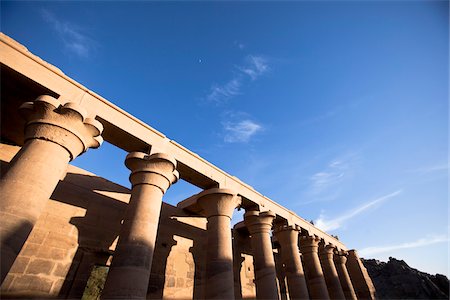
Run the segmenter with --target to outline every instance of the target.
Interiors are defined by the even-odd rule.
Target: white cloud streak
[[[349,162],[345,160],[341,159],[335,159],[329,163],[326,169],[322,171],[316,173],[312,175],[310,179],[312,192],[313,194],[317,194],[321,193],[328,188],[337,184],[341,182],[346,174],[346,172],[349,168]]]
[[[250,77],[253,80],[255,80],[266,72],[268,71],[269,67],[266,59],[260,56],[256,56],[250,55],[246,57],[246,63],[244,66],[238,67],[239,70]]]
[[[263,130],[263,127],[259,124],[255,123],[254,121],[248,120],[243,120],[236,122],[230,122],[222,123],[225,131],[224,141],[228,143],[248,142],[252,136],[259,132]]]
[[[447,171],[448,169],[448,163],[441,163],[443,164],[439,164],[431,165],[426,167],[420,168],[411,171],[418,173],[429,173],[436,172]]]
[[[214,84],[211,88],[211,90],[209,94],[208,94],[206,98],[209,102],[220,103],[240,94],[240,89],[242,85],[242,80],[238,77],[236,77],[231,80],[222,86]]]
[[[41,13],[43,20],[50,24],[57,33],[66,48],[71,52],[75,54],[80,57],[86,58],[89,57],[93,50],[95,45],[95,42],[86,36],[81,33],[74,25],[67,22],[63,22],[56,18],[53,13],[42,8]]]
[[[370,247],[364,248],[358,251],[361,256],[369,256],[377,254],[391,252],[402,249],[407,249],[420,247],[427,246],[433,244],[445,242],[450,241],[446,235],[439,235],[437,236],[433,236],[425,238],[422,238],[412,242],[408,242],[400,244],[383,246],[379,247]]]
[[[336,218],[331,219],[327,219],[321,214],[318,219],[314,222],[316,226],[320,228],[325,231],[330,231],[335,230],[341,227],[345,222],[358,215],[368,210],[374,208],[378,204],[399,195],[403,190],[398,190],[394,192],[389,194],[388,194],[366,203],[354,209],[349,211],[342,215]]]
[[[268,60],[261,56],[248,55],[245,59],[244,65],[235,66],[237,71],[232,79],[223,84],[214,84],[212,85],[208,94],[206,97],[206,100],[211,103],[219,104],[227,102],[230,99],[243,93],[241,91],[248,78],[253,81],[260,77],[269,70]]]

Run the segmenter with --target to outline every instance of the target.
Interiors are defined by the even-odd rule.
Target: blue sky
[[[432,273],[448,274],[448,73],[449,11],[447,1],[397,1],[201,2],[48,2],[3,2],[1,11],[2,31],[28,47],[30,51],[63,70],[66,74],[231,174],[238,177],[269,197],[340,238],[350,248],[358,249],[362,257],[386,260],[390,256],[403,259],[413,267]],[[77,159],[74,164],[128,187],[128,172],[123,163],[126,153],[106,143],[98,150],[92,150]],[[196,187],[180,181],[166,193],[165,201],[174,204],[198,191]]]

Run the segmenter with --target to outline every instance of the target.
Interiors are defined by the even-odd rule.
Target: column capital
[[[142,152],[131,152],[126,156],[125,163],[126,167],[131,170],[130,181],[133,186],[144,184],[154,185],[160,189],[164,194],[170,186],[178,180],[179,174],[176,168],[176,160],[170,155],[163,153],[157,153],[149,155]]]
[[[298,239],[299,229],[295,226],[287,225],[283,225],[275,228],[273,232],[279,243],[281,244],[282,248],[287,246],[290,245],[294,245],[298,248]]]
[[[314,235],[312,236],[301,236],[300,239],[300,248],[302,253],[316,252],[317,254],[318,250],[319,242],[322,240],[318,237]]]
[[[74,102],[68,102],[63,105],[60,100],[48,95],[42,95],[32,102],[26,102],[21,105],[19,112],[26,122],[25,133],[25,142],[34,139],[39,139],[49,141],[58,144],[69,152],[71,161],[89,148],[98,148],[103,141],[101,134],[103,130],[102,124],[93,118],[88,118],[86,110],[80,105]]]
[[[340,264],[345,265],[345,262],[346,264],[348,254],[347,251],[341,250],[340,251],[336,251],[334,256],[333,259],[336,264]]]
[[[244,222],[250,233],[252,235],[256,233],[270,233],[272,226],[273,219],[275,218],[276,214],[271,211],[259,212],[260,211],[249,210],[244,215]]]
[[[207,218],[214,216],[225,216],[231,219],[234,209],[241,204],[241,197],[237,195],[237,192],[231,189],[217,188],[213,188],[204,191],[199,194],[197,199],[197,203],[202,209]]]
[[[333,257],[334,252],[336,248],[333,244],[321,245],[319,243],[319,256],[321,260],[324,259],[332,259]]]

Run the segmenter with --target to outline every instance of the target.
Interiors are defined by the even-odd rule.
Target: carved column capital
[[[251,235],[258,233],[270,233],[272,226],[273,219],[276,217],[275,213],[268,211],[262,212],[250,210],[244,214],[244,220],[245,224],[249,231]]]
[[[312,252],[317,253],[318,253],[318,249],[319,243],[321,239],[319,237],[315,236],[301,236],[300,239],[300,248],[302,253],[304,254]]]
[[[333,255],[336,248],[333,244],[330,244],[326,245],[319,245],[320,249],[319,254],[320,259],[323,260],[328,259],[332,260],[333,259]]]
[[[231,219],[234,209],[241,204],[241,197],[237,195],[236,191],[229,189],[217,188],[213,188],[204,191],[200,193],[197,199],[197,203],[201,206],[206,217],[209,218],[213,216],[225,216]]]
[[[57,144],[64,148],[69,152],[71,161],[89,148],[96,148],[100,146],[103,141],[101,134],[103,130],[102,124],[98,121],[92,118],[88,118],[86,110],[81,106],[74,102],[68,102],[63,105],[58,99],[47,95],[43,95],[38,97],[34,102],[29,102],[23,103],[19,110],[20,113],[26,122],[25,133],[25,142],[34,139],[39,139],[49,141]]]
[[[343,250],[339,251],[336,251],[334,256],[333,259],[336,264],[338,264],[345,265],[345,264],[347,260],[348,252]]]
[[[273,232],[277,239],[281,245],[282,248],[285,248],[289,246],[294,245],[297,247],[298,243],[298,238],[299,230],[298,228],[294,226],[283,225],[275,228]]]
[[[169,155],[164,153],[157,153],[149,155],[141,152],[131,152],[126,156],[125,164],[130,171],[131,169],[130,180],[133,186],[144,184],[146,184],[157,186],[164,194],[170,186],[178,180],[179,174],[176,168],[177,163],[175,159]]]

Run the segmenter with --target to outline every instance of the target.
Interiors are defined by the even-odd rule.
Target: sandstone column
[[[290,299],[309,299],[308,291],[298,246],[298,230],[292,226],[281,226],[274,231],[274,233],[281,246],[281,251],[282,261],[285,266],[285,271],[287,279],[289,295]]]
[[[23,146],[10,163],[10,167],[0,182],[1,199],[0,204],[0,215],[1,281],[3,281],[50,197],[59,181],[64,176],[68,162],[74,159],[89,148],[98,148],[103,141],[100,135],[103,129],[101,123],[91,118],[86,118],[87,112],[77,103],[71,102],[61,105],[60,101],[50,96],[39,96],[34,102],[26,102],[20,108],[20,112],[26,121],[25,133]]]
[[[131,196],[117,245],[102,295],[102,299],[145,299],[149,281],[155,243],[158,227],[163,194],[178,178],[175,159],[166,154],[160,153],[149,155],[139,152],[132,152],[126,156],[125,165],[131,170],[130,181],[132,185]]]
[[[333,261],[333,257],[335,248],[335,246],[330,244],[328,245],[321,245],[319,248],[319,255],[321,264],[329,294],[331,299],[338,299],[345,300],[345,296],[339,280],[338,274],[335,266]]]
[[[375,294],[375,289],[371,279],[366,269],[359,258],[357,254],[356,250],[348,250],[347,268],[354,288],[358,299],[375,299],[376,295]]]
[[[264,212],[253,211],[249,210],[244,215],[245,224],[249,231],[251,236],[251,242],[255,268],[255,274],[256,294],[258,299],[278,299],[275,263],[272,247],[270,233],[272,226],[272,222],[275,217],[274,213],[270,211]]]
[[[351,280],[347,270],[346,264],[347,258],[348,253],[345,251],[339,251],[335,253],[334,258],[335,265],[344,294],[347,300],[357,300],[357,299]]]
[[[319,259],[318,252],[318,245],[320,238],[313,236],[302,236],[300,242],[300,248],[305,266],[305,270],[306,274],[309,293],[311,299],[330,299],[327,288],[324,276]]]
[[[196,203],[203,209],[203,213],[207,218],[207,236],[206,275],[206,283],[205,299],[234,299],[233,255],[230,223],[234,209],[241,203],[241,199],[234,191],[229,189],[213,188],[200,193]]]

